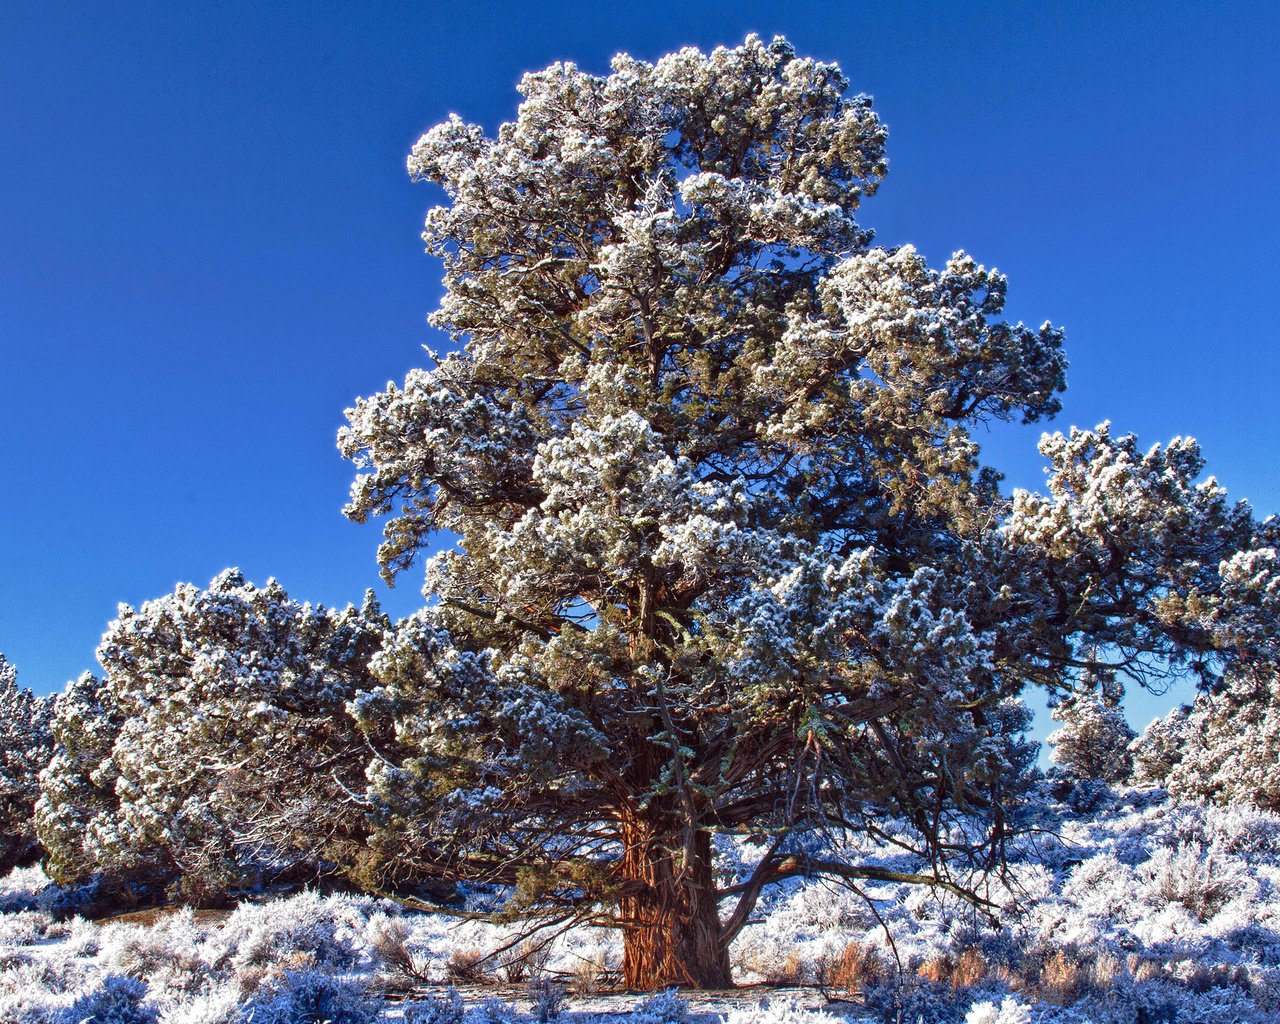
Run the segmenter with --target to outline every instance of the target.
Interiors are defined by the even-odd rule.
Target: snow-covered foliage
[[[1053,749],[1052,760],[1068,773],[1080,779],[1114,783],[1129,780],[1133,767],[1129,746],[1135,735],[1125,719],[1119,694],[1105,686],[1099,688],[1088,674],[1079,685],[1057,703],[1050,716],[1062,725],[1045,739]]]
[[[36,810],[37,829],[60,881],[80,881],[98,875],[156,885],[179,877],[190,897],[200,899],[302,870],[312,873],[352,861],[351,846],[363,832],[363,816],[348,794],[362,786],[367,754],[344,705],[368,681],[367,664],[390,625],[374,603],[337,612],[293,601],[274,580],[260,590],[229,569],[203,590],[187,585],[136,610],[123,605],[97,651],[106,675],[80,677],[58,698],[54,723],[56,754],[41,779],[43,794]]]
[[[0,874],[17,865],[30,863],[39,854],[31,815],[39,792],[38,775],[52,757],[52,739],[50,728],[52,701],[47,698],[36,698],[31,691],[18,687],[16,669],[0,653]]]
[[[965,1017],[965,1024],[1031,1024],[1032,1019],[1029,1009],[1014,997],[1006,996],[997,1006],[994,1002],[986,1001],[975,1004]]]
[[[1084,674],[1144,686],[1189,670],[1209,685],[1278,656],[1276,530],[1224,496],[1189,438],[1145,451],[1108,427],[1044,436],[1049,494],[999,495],[997,474],[982,465],[973,429],[994,419],[1053,417],[1066,379],[1061,330],[1003,321],[1006,279],[961,251],[935,269],[912,247],[877,248],[858,218],[886,172],[884,125],[836,66],[798,57],[786,40],[751,37],[734,49],[683,49],[652,64],[619,54],[606,76],[563,62],[523,77],[518,113],[493,136],[455,116],[424,134],[409,156],[410,175],[442,187],[447,201],[428,212],[423,239],[445,268],[445,293],[431,323],[452,335],[456,350],[348,410],[338,447],[358,468],[346,514],[385,522],[379,564],[391,580],[445,529],[461,539],[425,565],[431,609],[401,624],[372,667],[378,683],[351,704],[373,750],[371,876],[391,887],[453,877],[505,887],[505,912],[625,923],[624,975],[633,986],[729,981],[727,948],[767,886],[798,874],[883,882],[888,868],[835,854],[862,830],[929,856],[914,880],[955,893],[975,863],[994,870],[1019,827],[1016,810],[1032,761],[1019,694],[1031,682],[1061,694]],[[1080,692],[1063,701],[1057,756],[1075,774],[1116,781],[1129,773],[1120,713]],[[713,830],[773,836],[754,874],[722,889],[739,901],[721,917],[711,856]],[[891,816],[909,824],[889,835],[878,824]]]
[[[1274,665],[1247,668],[1228,676],[1225,685],[1216,691],[1199,695],[1189,707],[1184,706],[1153,722],[1132,747],[1140,779],[1160,784],[1179,796],[1229,803],[1241,802],[1280,810],[1280,673]]]
[[[445,266],[446,293],[432,320],[463,347],[351,408],[338,446],[359,468],[346,514],[387,519],[379,561],[388,579],[407,567],[443,528],[462,542],[427,562],[427,591],[439,605],[405,623],[373,666],[380,685],[352,705],[379,757],[370,774],[382,878],[456,876],[509,886],[512,911],[628,920],[624,973],[633,985],[728,981],[726,943],[744,925],[763,886],[795,873],[807,837],[830,826],[861,828],[891,812],[913,821],[910,839],[939,853],[920,881],[949,885],[943,853],[1000,844],[1030,761],[1017,698],[1030,648],[1007,642],[1010,570],[982,536],[1003,510],[968,430],[990,418],[1036,420],[1057,412],[1065,367],[1059,330],[1004,322],[1005,278],[960,252],[935,271],[912,248],[876,249],[856,216],[885,173],[885,127],[836,66],[798,57],[786,40],[750,37],[738,48],[673,53],[652,64],[620,54],[605,77],[562,63],[524,77],[518,114],[493,137],[453,116],[413,147],[410,174],[443,187],[449,202],[429,212],[423,239]],[[767,831],[779,839],[726,921],[718,919],[710,864],[711,828]],[[868,867],[809,857],[802,870],[862,879]]]
[[[1050,797],[1051,786],[1034,795],[1034,831],[1016,840],[1005,876],[982,890],[994,906],[991,918],[954,894],[884,880],[837,888],[822,879],[793,877],[766,893],[730,952],[742,981],[798,987],[713,997],[667,991],[641,999],[580,989],[570,992],[561,1019],[592,1019],[599,1024],[713,1024],[821,1024],[922,1019],[938,1024],[1126,1024],[1138,1021],[1275,1024],[1280,1014],[1280,816],[1269,811],[1173,801],[1158,790],[1105,788],[1099,807],[1084,816]],[[223,912],[179,910],[142,923],[37,922],[29,910],[0,915],[0,1019],[15,1024],[77,1024],[92,1012],[126,1024],[287,1024],[326,1020],[344,1024],[400,1019],[407,1024],[531,1024],[538,1019],[537,988],[505,976],[500,951],[519,935],[519,927],[412,912],[373,898],[303,893]],[[617,935],[577,926],[553,938],[531,977],[576,978],[575,966],[621,946]],[[410,992],[389,981],[379,939],[391,921],[422,973]],[[907,872],[921,866],[895,844],[864,836],[857,840],[860,858]],[[752,872],[768,847],[748,839],[724,839],[721,860],[727,872]],[[472,981],[458,989],[443,987],[459,961],[479,962]],[[24,873],[13,890],[39,889]]]

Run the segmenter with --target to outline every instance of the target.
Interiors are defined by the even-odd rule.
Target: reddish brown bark
[[[653,816],[632,815],[620,823],[624,850],[620,871],[629,891],[620,904],[624,941],[623,970],[624,984],[630,989],[651,990],[676,985],[704,989],[732,988],[727,946],[720,939],[721,928],[714,885],[710,833],[696,831],[688,841],[683,833],[661,825]]]

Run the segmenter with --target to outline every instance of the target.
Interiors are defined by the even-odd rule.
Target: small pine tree
[[[50,724],[52,701],[47,698],[37,698],[30,690],[18,688],[16,668],[0,653],[0,872],[31,862],[40,854],[31,817],[39,791],[38,776],[53,754]]]
[[[1178,709],[1151,726],[1140,742],[1138,758],[1146,773],[1157,777],[1175,796],[1226,803],[1246,803],[1269,810],[1280,810],[1280,675],[1263,665],[1232,675],[1221,690],[1200,695],[1189,708]]]
[[[1072,691],[1061,699],[1051,712],[1051,717],[1062,726],[1047,737],[1046,742],[1053,747],[1052,760],[1071,775],[1085,780],[1115,783],[1127,780],[1132,772],[1132,756],[1128,747],[1136,735],[1125,719],[1118,692],[1110,675],[1085,672]]]

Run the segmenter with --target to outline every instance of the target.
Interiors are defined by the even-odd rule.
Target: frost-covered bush
[[[245,994],[237,983],[215,986],[168,1007],[161,1015],[159,1024],[240,1024],[242,1018],[240,1013]]]
[[[370,997],[362,984],[321,971],[287,972],[277,979],[270,980],[259,993],[239,1008],[234,1024],[370,1024],[381,1014],[378,1002]]]
[[[148,988],[146,983],[136,978],[110,974],[103,977],[96,987],[78,997],[63,1013],[63,1020],[68,1024],[81,1024],[86,1021],[95,1024],[157,1024],[158,1015],[156,1009],[145,1004]]]
[[[1264,810],[1245,804],[1222,807],[1207,807],[1204,816],[1203,831],[1204,841],[1227,853],[1240,854],[1273,854],[1280,849],[1280,813]]]
[[[59,938],[67,934],[68,928],[64,923],[54,920],[48,913],[34,910],[26,910],[15,913],[0,914],[0,946],[14,947],[28,945],[52,938]]]
[[[56,755],[44,775],[36,825],[58,881],[79,881],[98,873],[143,880],[155,886],[179,877],[186,897],[200,902],[217,901],[235,889],[353,865],[363,847],[364,814],[348,793],[363,786],[367,752],[345,705],[367,682],[367,664],[390,624],[370,595],[364,607],[337,612],[292,600],[275,580],[258,589],[235,570],[226,570],[204,590],[187,584],[137,609],[122,605],[97,651],[105,676],[81,676],[58,701],[55,723]]]
[[[228,960],[235,966],[272,966],[291,954],[307,953],[317,966],[339,969],[349,969],[359,961],[365,948],[363,934],[376,904],[372,899],[339,895],[323,897],[313,892],[305,892],[287,899],[278,899],[259,904],[240,904],[219,931],[218,941],[227,951]]]
[[[0,1020],[7,1024],[65,1024],[63,1012],[75,999],[87,982],[87,973],[83,965],[65,963],[52,958],[7,964],[0,971]]]
[[[1194,842],[1187,842],[1174,849],[1163,847],[1156,849],[1140,873],[1148,879],[1147,898],[1157,906],[1179,904],[1195,916],[1201,923],[1208,921],[1234,899],[1257,890],[1257,884],[1241,860]]]
[[[37,865],[25,868],[17,868],[0,877],[0,915],[28,909],[50,910],[56,907],[64,907],[69,903],[68,894],[50,879],[41,866]]]
[[[537,974],[530,979],[528,986],[528,994],[531,1005],[531,1011],[539,1024],[544,1024],[559,1017],[567,997],[567,988],[563,983],[545,974]]]
[[[474,1012],[473,1016],[475,1024],[515,1024],[520,1019],[520,1015],[516,1007],[512,1004],[495,997],[489,997]]]
[[[455,987],[451,986],[440,996],[429,996],[424,999],[405,1004],[403,1015],[404,1024],[462,1024],[464,1013],[464,1005],[461,995]]]
[[[1030,1009],[1011,995],[1003,999],[998,1006],[989,1000],[973,1004],[965,1018],[965,1024],[1031,1024]]]
[[[688,1003],[672,988],[654,994],[645,998],[636,1005],[628,1019],[635,1024],[686,1024],[689,1013]]]
[[[213,977],[219,977],[225,960],[208,944],[205,930],[197,926],[190,909],[185,909],[148,925],[118,924],[104,927],[100,933],[100,966],[105,970],[147,980],[154,992],[174,996],[199,992]]]
[[[845,1024],[840,1019],[824,1011],[804,1008],[793,1001],[782,1000],[776,1001],[764,1000],[756,1008],[732,1010],[724,1019],[724,1024]]]

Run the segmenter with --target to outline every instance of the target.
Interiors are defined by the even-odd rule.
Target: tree
[[[1220,803],[1246,803],[1269,810],[1280,810],[1280,677],[1273,666],[1233,674],[1219,690],[1199,695],[1190,707],[1179,707],[1151,724],[1133,747],[1141,781],[1160,784],[1179,798],[1209,800]]]
[[[1051,717],[1063,725],[1045,739],[1053,749],[1052,760],[1076,778],[1112,783],[1121,782],[1129,778],[1133,765],[1129,745],[1136,736],[1125,719],[1121,702],[1122,693],[1104,676],[1101,680],[1093,673],[1085,672],[1077,686],[1052,709]]]
[[[56,697],[51,727],[54,744],[53,756],[39,777],[40,793],[34,809],[35,832],[47,854],[47,868],[52,878],[60,884],[84,883],[95,877],[107,895],[125,895],[132,884],[149,885],[154,878],[162,884],[172,877],[172,863],[155,844],[144,844],[121,830],[121,799],[116,789],[120,774],[112,755],[125,720],[103,680],[86,671]]]
[[[1062,690],[1083,666],[1125,673],[1222,638],[1185,599],[1186,583],[1215,584],[1176,565],[1186,548],[1153,532],[1158,511],[1200,500],[1171,485],[1121,516],[1117,558],[1096,559],[1112,540],[1109,524],[1071,518],[1099,494],[1076,490],[1112,450],[1107,432],[1046,440],[1056,468],[1049,495],[1004,500],[969,431],[989,419],[1035,421],[1058,412],[1065,371],[1059,330],[1000,321],[1006,280],[961,252],[936,271],[912,248],[878,249],[855,215],[883,178],[885,131],[866,96],[850,96],[838,67],[799,58],[785,41],[750,38],[738,49],[682,50],[651,65],[621,54],[603,78],[562,63],[523,78],[519,114],[492,138],[455,117],[427,132],[408,159],[411,175],[443,188],[447,202],[428,213],[424,241],[445,264],[445,297],[432,319],[460,348],[351,408],[338,446],[361,467],[346,513],[357,521],[386,516],[380,564],[391,581],[445,531],[459,542],[426,561],[427,609],[402,623],[371,665],[379,684],[352,704],[377,754],[370,771],[377,885],[407,893],[420,878],[464,878],[509,886],[507,913],[611,923],[624,930],[624,981],[634,987],[729,984],[728,949],[767,884],[801,873],[858,882],[908,876],[843,858],[814,836],[853,830],[901,840],[931,867],[909,879],[975,895],[964,879],[997,864],[1032,756],[1018,695],[1028,680]],[[712,838],[723,832],[766,836],[766,851],[751,877],[717,889]],[[1196,521],[1217,551],[1248,545],[1252,517]]]
[[[15,866],[29,863],[38,857],[39,849],[32,824],[32,810],[38,794],[38,774],[50,759],[52,743],[49,726],[52,702],[47,698],[38,698],[29,690],[18,688],[16,669],[0,653],[0,872],[6,872]]]
[[[371,684],[366,667],[390,626],[371,595],[362,609],[330,610],[293,601],[274,579],[260,590],[236,571],[227,569],[204,590],[188,584],[136,610],[123,604],[97,650],[104,677],[83,676],[59,699],[55,724],[58,753],[42,780],[43,795],[37,821],[57,879],[69,883],[102,873],[118,885],[180,879],[189,898],[218,900],[230,889],[269,880],[333,872],[352,863],[363,844],[366,813],[352,791],[363,789],[367,750],[345,703]]]

